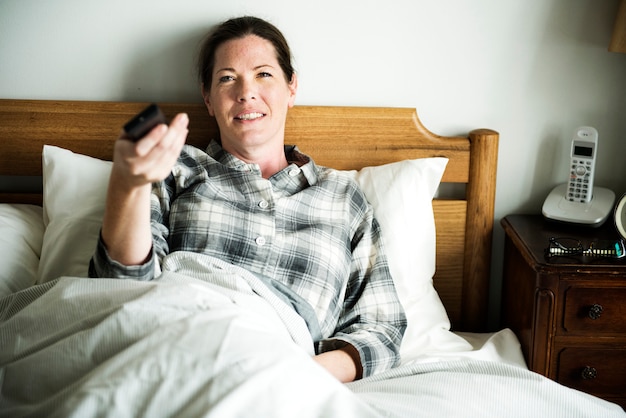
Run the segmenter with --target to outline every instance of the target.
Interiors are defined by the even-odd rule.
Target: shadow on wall
[[[128,60],[124,74],[120,100],[125,101],[152,102],[202,102],[199,84],[197,80],[195,66],[197,53],[203,39],[214,23],[209,21],[205,27],[193,29],[187,33],[183,33],[166,43],[162,42],[156,43],[151,37],[140,38],[135,41],[134,56]],[[0,192],[42,192],[42,177],[23,178],[25,177],[0,176]]]
[[[127,65],[128,69],[124,78],[123,101],[160,102],[202,102],[199,83],[196,74],[196,59],[201,43],[214,23],[208,23],[206,27],[197,28],[186,34],[182,34],[166,43],[156,43],[151,39],[137,40],[136,55]]]
[[[623,190],[626,166],[618,160],[623,153],[623,139],[614,137],[626,128],[621,107],[626,100],[620,89],[613,88],[612,84],[623,85],[623,75],[617,71],[609,76],[615,78],[615,83],[596,77],[598,68],[616,57],[608,49],[619,0],[613,0],[611,6],[591,2],[571,8],[567,0],[554,1],[544,29],[543,40],[540,44],[527,85],[529,90],[525,95],[536,116],[549,113],[557,117],[552,120],[538,120],[542,139],[537,154],[531,195],[518,212],[539,211],[546,196],[555,185],[567,182],[567,171],[571,141],[575,127],[587,125],[594,126],[599,132],[599,146],[596,184],[613,190],[618,194]],[[607,97],[603,105],[593,101],[594,105],[590,106],[584,97]],[[574,65],[578,70],[571,71]]]

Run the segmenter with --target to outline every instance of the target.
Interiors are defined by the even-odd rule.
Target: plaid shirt
[[[110,260],[101,241],[92,261],[93,276],[132,277],[145,280],[152,279],[155,258],[161,259],[170,252],[183,251],[203,253],[244,268],[268,283],[270,288],[287,296],[299,313],[309,311],[316,319],[305,318],[315,341],[317,353],[339,348],[347,342],[357,348],[361,358],[364,377],[387,369],[397,364],[399,347],[406,324],[406,319],[395,290],[384,252],[379,225],[373,215],[373,210],[354,181],[342,172],[318,166],[294,147],[284,147],[290,164],[269,179],[263,179],[258,165],[245,163],[223,150],[217,142],[212,141],[206,152],[186,145],[169,178],[153,186],[151,213],[155,257],[143,267],[124,267]]]

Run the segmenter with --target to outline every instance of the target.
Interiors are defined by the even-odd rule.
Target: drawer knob
[[[603,307],[599,304],[595,304],[590,307],[588,314],[588,317],[593,320],[595,320],[599,319],[603,311]]]
[[[597,371],[594,367],[588,366],[587,366],[582,370],[581,375],[582,379],[586,380],[595,379],[597,376]]]

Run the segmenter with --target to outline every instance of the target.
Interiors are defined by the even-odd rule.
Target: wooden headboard
[[[466,185],[464,196],[433,201],[437,231],[437,271],[433,281],[456,330],[483,332],[487,326],[487,316],[497,159],[499,133],[488,129],[473,130],[464,137],[444,137],[433,134],[422,125],[414,109],[400,108],[296,106],[289,112],[285,142],[298,145],[303,152],[312,156],[318,164],[341,169],[354,169],[406,159],[440,156],[450,158],[443,179],[443,183],[461,183]],[[102,159],[111,159],[113,144],[125,122],[148,103],[8,100],[0,100],[0,176],[41,176],[41,153],[44,144],[50,144]],[[203,104],[159,104],[169,118],[182,110],[190,115],[190,131],[187,143],[203,148],[217,133],[215,121],[209,117]],[[41,193],[0,193],[0,202],[41,203]]]

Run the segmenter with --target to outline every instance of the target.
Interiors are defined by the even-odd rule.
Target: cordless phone
[[[594,187],[594,176],[596,161],[598,141],[598,133],[595,128],[587,126],[576,128],[571,142],[570,153],[569,176],[568,182],[557,185],[549,194],[543,204],[542,213],[546,218],[553,220],[597,227],[605,222],[612,210],[615,199],[615,193],[609,189],[602,187]]]
[[[593,196],[593,187],[595,166],[598,140],[598,133],[596,129],[592,127],[580,127],[575,130],[571,145],[571,158],[569,170],[570,171],[569,180],[567,186],[566,199],[571,202],[578,202],[587,203],[591,201]]]

